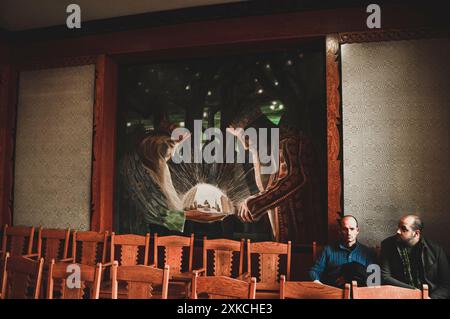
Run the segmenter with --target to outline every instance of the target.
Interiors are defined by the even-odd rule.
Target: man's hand
[[[249,209],[248,209],[246,200],[244,201],[241,206],[238,213],[238,217],[244,222],[252,222],[254,221]]]
[[[346,282],[345,281],[344,277],[343,276],[339,276],[341,277],[338,277],[336,281],[336,285],[340,286],[344,286]]]

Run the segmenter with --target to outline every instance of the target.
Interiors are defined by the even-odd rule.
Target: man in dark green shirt
[[[450,298],[450,271],[446,254],[440,246],[423,237],[423,223],[419,217],[415,215],[408,215],[401,218],[398,225],[397,234],[384,240],[381,244],[381,268],[382,280],[384,284],[398,286],[413,289],[421,289],[423,284],[428,284],[431,298]]]

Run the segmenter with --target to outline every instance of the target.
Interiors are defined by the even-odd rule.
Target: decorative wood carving
[[[259,271],[260,283],[258,283],[258,289],[262,289],[275,290],[278,288],[278,284],[279,268],[280,259],[278,254],[259,254]]]
[[[328,241],[334,240],[336,236],[337,220],[341,212],[341,165],[340,154],[341,150],[340,139],[340,130],[339,128],[341,116],[340,109],[341,98],[339,89],[340,85],[340,74],[339,70],[340,48],[338,35],[331,35],[326,37],[326,72],[327,94],[327,133],[328,179]]]
[[[170,270],[172,275],[181,273],[182,262],[183,248],[180,246],[166,246],[165,248],[164,246],[165,254],[165,259],[164,264],[170,266]]]
[[[138,246],[124,245],[122,245],[120,249],[120,264],[123,265],[137,265],[138,263]]]
[[[413,29],[373,30],[368,31],[364,32],[349,32],[339,33],[339,44],[359,43],[368,42],[391,41],[407,40],[420,39],[432,38],[445,37],[449,37],[450,33],[450,29],[442,29],[436,28],[432,29],[426,28],[420,29]]]
[[[231,277],[232,273],[233,259],[232,260],[233,255],[233,251],[221,250],[215,250],[213,251],[214,257],[214,265],[213,272],[214,276],[226,276]]]
[[[81,252],[81,264],[91,265],[95,265],[97,260],[98,250],[98,243],[96,242],[84,242],[82,243]]]
[[[205,276],[208,272],[208,253],[212,253],[213,276],[225,276],[232,277],[235,264],[233,257],[237,257],[236,254],[239,254],[239,261],[235,268],[237,268],[237,276],[241,276],[243,272],[244,246],[244,238],[240,241],[235,241],[227,239],[212,239],[208,240],[205,235],[203,242],[203,268],[205,272]]]
[[[288,278],[290,278],[291,250],[291,242],[286,243],[268,242],[260,242],[252,243],[247,239],[247,264],[249,275],[251,276],[255,273],[252,269],[252,255],[258,255],[258,272],[259,280],[257,286],[257,292],[265,291],[269,294],[266,297],[271,296],[274,292],[279,290],[279,280],[280,275],[284,275]],[[281,255],[286,256],[286,265],[280,270],[280,265]]]

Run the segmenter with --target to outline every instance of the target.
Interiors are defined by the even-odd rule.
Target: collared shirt
[[[355,262],[360,264],[366,267],[370,264],[374,263],[375,257],[374,251],[362,244],[356,242],[354,247],[348,248],[341,244],[329,245],[325,246],[319,258],[315,262],[309,273],[311,280],[319,280],[324,283],[333,284],[340,275],[341,277],[340,270],[342,265]]]

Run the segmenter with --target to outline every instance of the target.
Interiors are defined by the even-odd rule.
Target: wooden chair
[[[244,299],[255,299],[256,291],[256,278],[252,278],[248,281],[239,280],[225,276],[199,276],[199,272],[195,271],[193,273],[191,299],[198,299],[199,295],[206,294],[211,299],[221,298]]]
[[[352,295],[353,299],[429,299],[429,294],[428,285],[423,285],[423,290],[415,289],[410,289],[388,285],[384,285],[371,287],[358,287],[356,281],[352,281]]]
[[[213,276],[222,276],[233,277],[233,254],[239,254],[239,263],[237,271],[237,278],[241,278],[245,277],[243,271],[244,249],[244,238],[240,242],[227,239],[212,239],[208,240],[206,235],[203,240],[203,263],[201,269],[197,270],[199,274],[207,275],[208,271],[208,252],[212,252],[213,256]]]
[[[43,278],[46,278],[49,265],[52,259],[55,259],[56,262],[67,262],[72,261],[72,258],[68,258],[68,252],[70,236],[70,230],[69,228],[65,230],[59,229],[42,229],[41,226],[38,231],[37,253],[27,255],[27,257],[39,259],[44,258]],[[41,292],[42,296],[46,295],[45,291],[47,288],[45,280],[41,286],[42,291]],[[59,286],[58,288],[54,288],[54,290],[58,290]]]
[[[55,263],[55,259],[52,259],[49,266],[47,286],[48,286],[47,293],[47,299],[54,299],[54,291],[55,281],[61,281],[61,288],[59,291],[60,299],[84,299],[86,290],[90,291],[89,299],[99,299],[99,294],[102,271],[102,265],[100,262],[95,266],[81,264]],[[80,271],[80,282],[79,286],[71,287],[68,284],[67,280],[70,275],[74,274],[74,268],[71,267],[77,267]]]
[[[135,235],[133,234],[117,235],[113,232],[111,235],[110,246],[110,262],[104,264],[104,268],[112,266],[115,260],[117,260],[119,266],[132,266],[141,264],[147,266],[149,262],[150,244],[150,233],[147,233],[146,236]],[[112,291],[111,280],[102,282],[100,292],[100,298],[110,298]],[[126,285],[120,284],[118,288],[118,292],[119,298],[127,294],[127,290]]]
[[[45,229],[39,228],[38,233],[38,239],[37,252],[36,256],[39,258],[43,257],[46,265],[50,264],[51,260],[55,259],[56,262],[61,262],[70,261],[73,259],[68,257],[68,252],[70,236],[70,228],[64,230],[62,229]]]
[[[3,268],[1,298],[4,299],[38,299],[39,295],[42,278],[43,264],[44,262],[42,258],[37,261],[21,256],[10,256],[8,252],[5,255],[5,264]]]
[[[82,231],[73,231],[72,250],[72,256],[71,258],[73,263],[79,263],[81,264],[95,266],[99,263],[105,264],[106,256],[106,249],[108,234],[108,232]]]
[[[257,276],[258,280],[257,298],[278,298],[280,289],[279,276],[284,274],[289,281],[290,277],[291,251],[291,242],[286,243],[272,242],[258,242],[252,243],[247,238],[247,263],[249,276],[253,276],[252,267],[252,262],[251,258],[252,254],[257,254],[259,259],[259,264]],[[280,256],[286,256],[286,267],[284,270],[280,270]]]
[[[5,264],[5,257],[7,252],[9,252],[9,256],[22,256],[31,257],[33,256],[32,252],[34,236],[34,227],[21,226],[17,226],[11,227],[6,224],[3,226],[2,239],[2,244],[0,254],[0,269],[2,269]],[[0,277],[0,285],[2,284],[2,280]]]
[[[159,269],[155,267],[142,265],[124,266],[119,266],[118,262],[114,262],[112,268],[112,299],[118,299],[118,287],[120,282],[126,282],[128,289],[127,298],[132,299],[148,299],[153,297],[152,293],[155,287],[161,287],[161,299],[167,299],[170,270],[169,265],[165,265],[164,269]]]
[[[345,285],[344,289],[342,289],[322,284],[313,282],[287,281],[285,276],[281,274],[280,279],[280,299],[287,299],[285,298],[294,299],[350,299],[350,284]]]
[[[169,283],[175,286],[183,286],[185,297],[189,294],[189,284],[192,279],[193,247],[194,249],[194,233],[190,237],[178,236],[168,236],[158,237],[157,233],[154,234],[154,266],[159,267],[159,254],[158,250],[161,246],[164,251],[164,265],[170,265],[170,274]],[[188,250],[188,265],[187,270],[182,270],[183,253],[183,249]]]
[[[1,250],[3,255],[8,251],[10,256],[28,256],[32,254],[33,243],[34,237],[34,227],[21,226],[12,226],[4,225],[3,233],[2,246]]]

